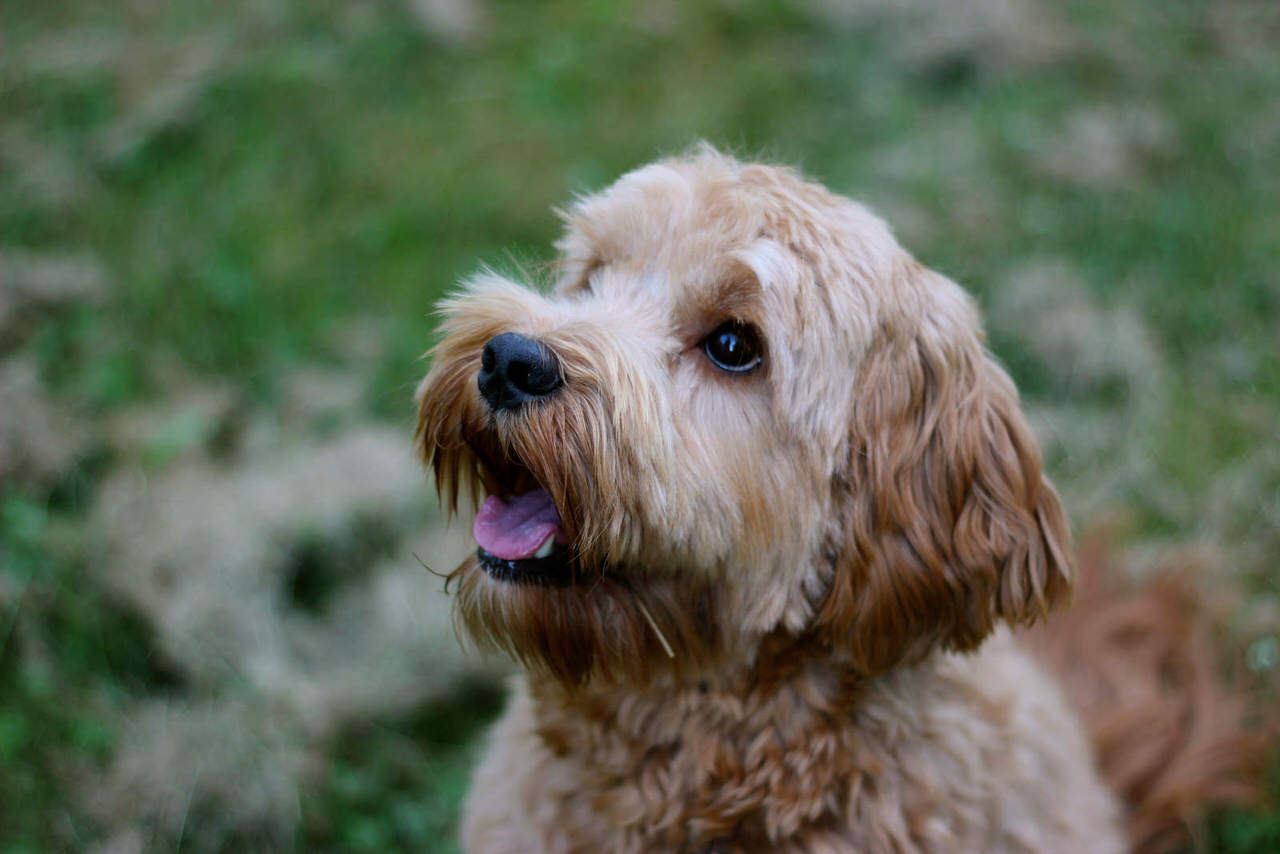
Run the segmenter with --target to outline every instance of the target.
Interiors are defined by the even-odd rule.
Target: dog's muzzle
[[[530,401],[549,396],[562,386],[563,382],[554,354],[542,343],[515,333],[503,333],[489,340],[483,350],[477,381],[480,392],[490,407],[496,411],[515,409]]]

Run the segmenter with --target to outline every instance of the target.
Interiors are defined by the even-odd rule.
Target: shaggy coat
[[[558,279],[550,297],[493,274],[480,275],[443,306],[443,337],[419,394],[418,446],[447,505],[545,492],[554,506],[562,576],[529,578],[493,573],[476,557],[453,572],[458,626],[479,646],[506,651],[526,669],[477,773],[463,821],[463,847],[478,854],[638,852],[1119,852],[1126,849],[1123,808],[1101,776],[1083,727],[1051,679],[1021,648],[1006,626],[1031,624],[1067,597],[1073,576],[1066,521],[1009,377],[986,351],[974,303],[957,285],[915,262],[871,212],[781,167],[744,164],[706,148],[646,167],[568,209]],[[562,381],[555,391],[516,408],[497,407],[476,388],[486,346],[505,332],[535,341],[550,354]],[[719,365],[708,347],[727,329],[759,360],[741,369]]]

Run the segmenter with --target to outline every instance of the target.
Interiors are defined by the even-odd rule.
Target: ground
[[[1226,593],[1241,666],[1274,686],[1280,615],[1280,164],[1280,7],[1269,0],[1164,3],[1022,0],[653,3],[466,0],[128,0],[122,3],[2,0],[0,37],[0,850],[455,850],[451,829],[482,729],[502,703],[493,669],[461,656],[447,631],[438,580],[421,566],[446,570],[467,539],[443,528],[408,451],[412,391],[433,333],[432,303],[462,276],[486,264],[536,278],[558,228],[551,206],[702,138],[743,156],[785,161],[878,209],[920,259],[971,288],[988,316],[992,345],[1019,383],[1078,532],[1104,525],[1136,575],[1169,559],[1196,561],[1210,589]],[[1237,854],[1280,851],[1280,811],[1217,815],[1204,836],[1204,850]]]

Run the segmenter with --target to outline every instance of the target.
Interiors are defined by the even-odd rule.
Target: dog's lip
[[[549,493],[541,486],[506,499],[496,495],[489,495],[480,508],[473,527],[473,533],[478,545],[477,556],[478,562],[491,578],[501,582],[545,586],[564,586],[572,583],[575,575],[573,558],[568,539],[561,526],[561,518]]]
[[[557,546],[550,555],[542,558],[510,559],[498,557],[481,547],[477,548],[477,560],[488,575],[495,580],[508,583],[554,587],[568,586],[574,582],[576,576],[568,550]]]

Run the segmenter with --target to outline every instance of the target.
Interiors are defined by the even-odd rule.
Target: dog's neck
[[[642,679],[593,677],[580,684],[567,684],[532,674],[528,676],[532,696],[541,703],[581,712],[592,710],[611,713],[614,705],[650,702],[667,706],[674,697],[701,697],[728,696],[757,706],[769,703],[771,699],[798,690],[811,690],[814,681],[833,694],[833,699],[851,701],[867,677],[858,673],[848,658],[821,639],[777,631],[750,645],[750,653],[723,660],[702,660],[685,666],[677,658],[668,668],[655,668]]]
[[[571,688],[529,676],[528,681],[536,731],[546,749],[561,761],[573,763],[604,810],[622,813],[648,836],[661,836],[670,851],[755,850],[767,838],[825,821],[832,796],[848,787],[859,751],[849,749],[852,721],[868,683],[832,650],[813,641],[779,636],[768,638],[750,664],[708,669],[704,675],[667,673],[643,685],[593,682]],[[816,750],[830,754],[826,761],[797,766],[785,762],[784,756],[813,756]]]

